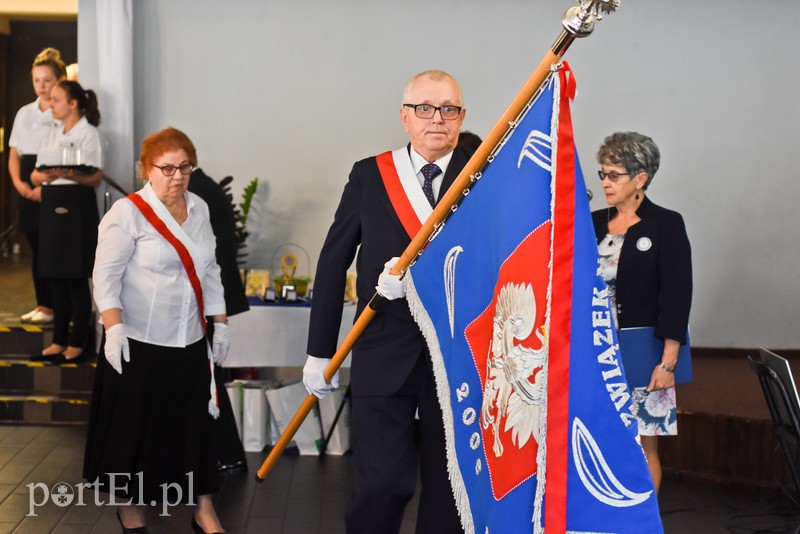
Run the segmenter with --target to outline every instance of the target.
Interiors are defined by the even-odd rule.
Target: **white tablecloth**
[[[310,311],[310,307],[303,307],[274,305],[272,306],[251,306],[250,310],[229,318],[231,341],[229,356],[225,363],[224,367],[302,367],[305,362]],[[344,305],[339,337],[339,345],[351,328],[356,308],[355,304],[348,303]],[[342,367],[350,367],[350,358],[349,354]]]

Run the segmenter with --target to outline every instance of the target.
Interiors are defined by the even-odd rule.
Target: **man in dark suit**
[[[249,306],[240,274],[237,258],[238,246],[237,246],[235,217],[231,202],[221,185],[205,174],[201,168],[196,168],[191,172],[188,190],[202,198],[208,204],[210,221],[216,240],[216,258],[221,270],[221,281],[223,286],[227,317],[249,310]],[[215,442],[218,466],[221,472],[230,473],[247,472],[247,464],[243,446],[240,440],[231,404],[224,387],[227,378],[221,367],[215,365],[215,379],[218,389],[218,397],[220,416],[215,421]],[[213,321],[208,321],[208,338],[213,340]]]
[[[390,266],[402,252],[469,159],[470,152],[456,146],[465,114],[460,87],[454,78],[441,71],[427,71],[413,77],[404,88],[400,117],[410,139],[408,146],[355,162],[320,255],[315,280],[304,381],[309,392],[322,397],[338,384],[338,376],[327,385],[321,374],[336,348],[348,267],[358,251],[357,272],[358,316],[377,289],[387,300],[354,346],[351,371],[352,410],[356,442],[354,453],[355,486],[346,513],[347,533],[389,533],[399,531],[406,503],[414,496],[419,466],[422,484],[416,532],[445,533],[462,532],[447,471],[443,425],[430,358],[424,338],[410,314],[399,277],[389,275]]]
[[[226,313],[228,317],[250,310],[242,281],[237,260],[238,246],[236,235],[236,222],[231,200],[221,186],[198,167],[193,170],[190,176],[188,190],[199,196],[208,204],[211,224],[216,240],[216,260],[220,266],[222,283],[225,290]]]

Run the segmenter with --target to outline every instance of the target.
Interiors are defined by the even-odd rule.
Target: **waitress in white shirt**
[[[102,152],[100,138],[96,127],[101,121],[95,92],[84,90],[76,81],[60,80],[51,91],[51,109],[54,117],[63,123],[63,129],[52,131],[37,155],[36,168],[31,175],[32,185],[42,186],[38,275],[50,280],[53,296],[54,318],[52,343],[32,359],[41,360],[51,359],[55,363],[75,362],[86,357],[91,350],[85,345],[89,339],[91,310],[91,296],[88,283],[92,270],[97,239],[97,226],[99,221],[95,189],[102,181]]]
[[[52,297],[48,281],[37,274],[39,231],[39,213],[41,198],[41,189],[31,184],[30,177],[35,165],[37,154],[49,134],[62,126],[59,120],[54,119],[50,107],[51,90],[59,80],[66,78],[66,69],[57,49],[47,48],[38,54],[33,63],[31,72],[33,87],[37,96],[37,100],[20,108],[15,116],[9,140],[8,168],[10,177],[15,188],[19,194],[18,227],[27,239],[32,252],[32,271],[36,300],[36,308],[20,317],[21,322],[48,323],[53,320]]]
[[[127,504],[117,507],[119,520],[126,532],[143,532],[145,521],[144,506],[152,501],[176,502],[177,494],[163,495],[164,487],[181,486],[183,500],[197,505],[190,525],[196,533],[222,532],[210,495],[218,488],[213,419],[218,413],[211,359],[221,364],[227,355],[228,331],[224,292],[215,253],[215,239],[205,201],[187,190],[190,174],[197,161],[195,148],[188,136],[172,127],[144,138],[140,157],[141,173],[148,183],[138,192],[116,202],[101,220],[93,280],[95,301],[106,330],[94,386],[83,476],[91,483],[99,481],[100,491],[111,492]],[[214,330],[211,354],[205,340],[203,316],[213,317]],[[111,473],[128,475],[125,488],[111,488]]]

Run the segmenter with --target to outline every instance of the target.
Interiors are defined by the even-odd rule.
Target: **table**
[[[311,306],[274,304],[268,305],[251,305],[250,311],[229,317],[231,341],[229,355],[223,367],[302,367],[307,359],[306,349]],[[344,303],[338,343],[340,344],[351,328],[356,308],[355,303]],[[349,367],[351,355],[349,355],[341,367]]]

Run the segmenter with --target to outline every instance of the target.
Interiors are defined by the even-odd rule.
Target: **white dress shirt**
[[[184,347],[202,338],[203,334],[196,298],[179,256],[172,245],[164,239],[130,200],[121,198],[112,206],[99,225],[98,245],[93,273],[94,299],[100,312],[115,308],[120,308],[128,337],[151,344],[174,347]],[[208,206],[201,198],[188,191],[185,195],[189,215],[180,228],[185,235],[175,234],[193,254],[196,270],[202,286],[205,316],[225,314],[224,292],[220,279],[220,269],[215,260],[215,239],[209,220]],[[162,220],[171,216],[148,184],[138,192],[152,207]],[[194,257],[195,249],[200,257]]]
[[[432,180],[432,188],[434,199],[439,199],[439,193],[443,179],[452,156],[453,152],[451,152],[439,159],[433,162],[435,164],[440,168],[442,172]],[[412,146],[410,152],[410,157],[414,170],[417,174],[417,178],[421,187],[423,186],[425,179],[421,171],[422,167],[429,163],[426,159],[416,152]]]
[[[37,155],[39,150],[51,132],[64,128],[61,122],[53,118],[52,111],[49,107],[42,111],[39,107],[40,99],[37,100],[20,108],[15,116],[9,140],[9,147],[14,147],[20,155]]]

